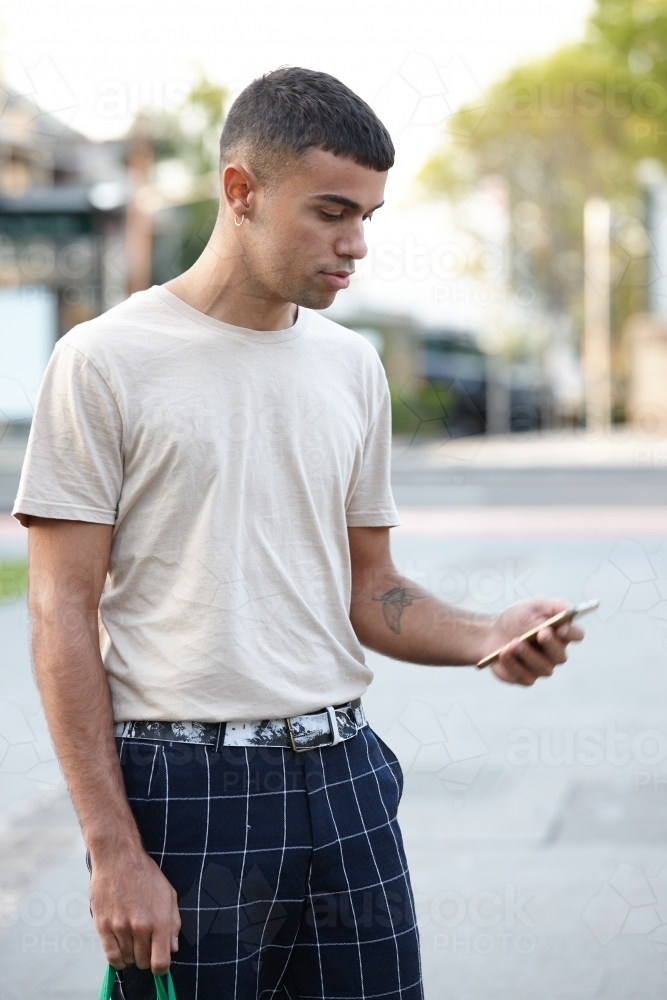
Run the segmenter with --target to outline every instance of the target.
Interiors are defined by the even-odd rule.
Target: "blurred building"
[[[95,143],[46,113],[23,95],[3,86],[4,105],[0,117],[0,423],[6,425],[29,420],[36,391],[55,341],[74,325],[95,316],[125,297],[127,288],[126,237],[126,205],[129,193],[126,164],[126,144],[119,142]]]
[[[57,317],[56,338],[76,323],[93,316],[121,300],[126,294],[125,239],[125,212],[128,193],[125,144],[120,142],[95,143],[42,111],[26,97],[10,90],[0,121],[0,237],[1,241],[0,288],[47,288],[55,300]]]
[[[647,439],[663,437],[667,431],[667,321],[662,316],[649,313],[635,314],[629,319],[625,333],[625,341],[628,376],[627,403],[628,417],[635,427],[643,433]]]

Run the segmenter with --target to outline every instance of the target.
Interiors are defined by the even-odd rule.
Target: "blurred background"
[[[0,0],[0,1000],[95,997],[105,961],[88,912],[83,844],[46,729],[30,667],[26,600],[26,533],[11,516],[37,389],[55,342],[76,324],[98,315],[136,291],[177,276],[197,258],[212,231],[218,204],[217,143],[227,107],[251,79],[282,64],[302,65],[336,74],[371,104],[392,133],[397,152],[384,206],[367,228],[369,254],[328,314],[368,338],[384,362],[392,394],[394,435],[393,484],[403,523],[392,535],[399,570],[454,604],[489,613],[536,593],[602,601],[587,623],[588,638],[553,678],[525,691],[501,685],[487,672],[420,668],[368,654],[377,677],[365,700],[371,723],[398,753],[406,775],[402,821],[419,911],[427,1000],[655,999],[667,989],[667,511],[667,0],[414,0],[410,5],[370,0],[224,4],[116,0],[113,8],[69,0],[16,5]]]

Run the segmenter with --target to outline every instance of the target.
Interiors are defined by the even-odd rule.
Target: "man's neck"
[[[268,331],[288,329],[296,323],[297,305],[269,296],[250,276],[243,260],[239,258],[238,249],[226,247],[223,239],[214,230],[211,239],[194,265],[178,277],[165,283],[164,287],[189,305],[208,316],[231,325],[251,330]]]

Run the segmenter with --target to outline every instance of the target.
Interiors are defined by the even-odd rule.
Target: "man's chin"
[[[322,310],[328,308],[335,300],[338,290],[332,289],[315,289],[311,287],[309,288],[300,290],[299,294],[291,300],[297,305],[316,310]]]

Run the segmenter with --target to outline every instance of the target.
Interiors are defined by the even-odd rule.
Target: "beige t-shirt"
[[[112,694],[115,720],[247,720],[290,716],[353,699],[363,693],[373,677],[349,619],[351,592],[347,526],[392,526],[400,523],[390,490],[390,407],[387,383],[378,355],[363,337],[301,307],[294,327],[272,333],[240,329],[206,316],[161,286],[154,286],[71,331],[56,345],[40,390],[14,513],[26,525],[30,515],[114,524],[109,573],[99,608],[106,635],[102,652]]]

